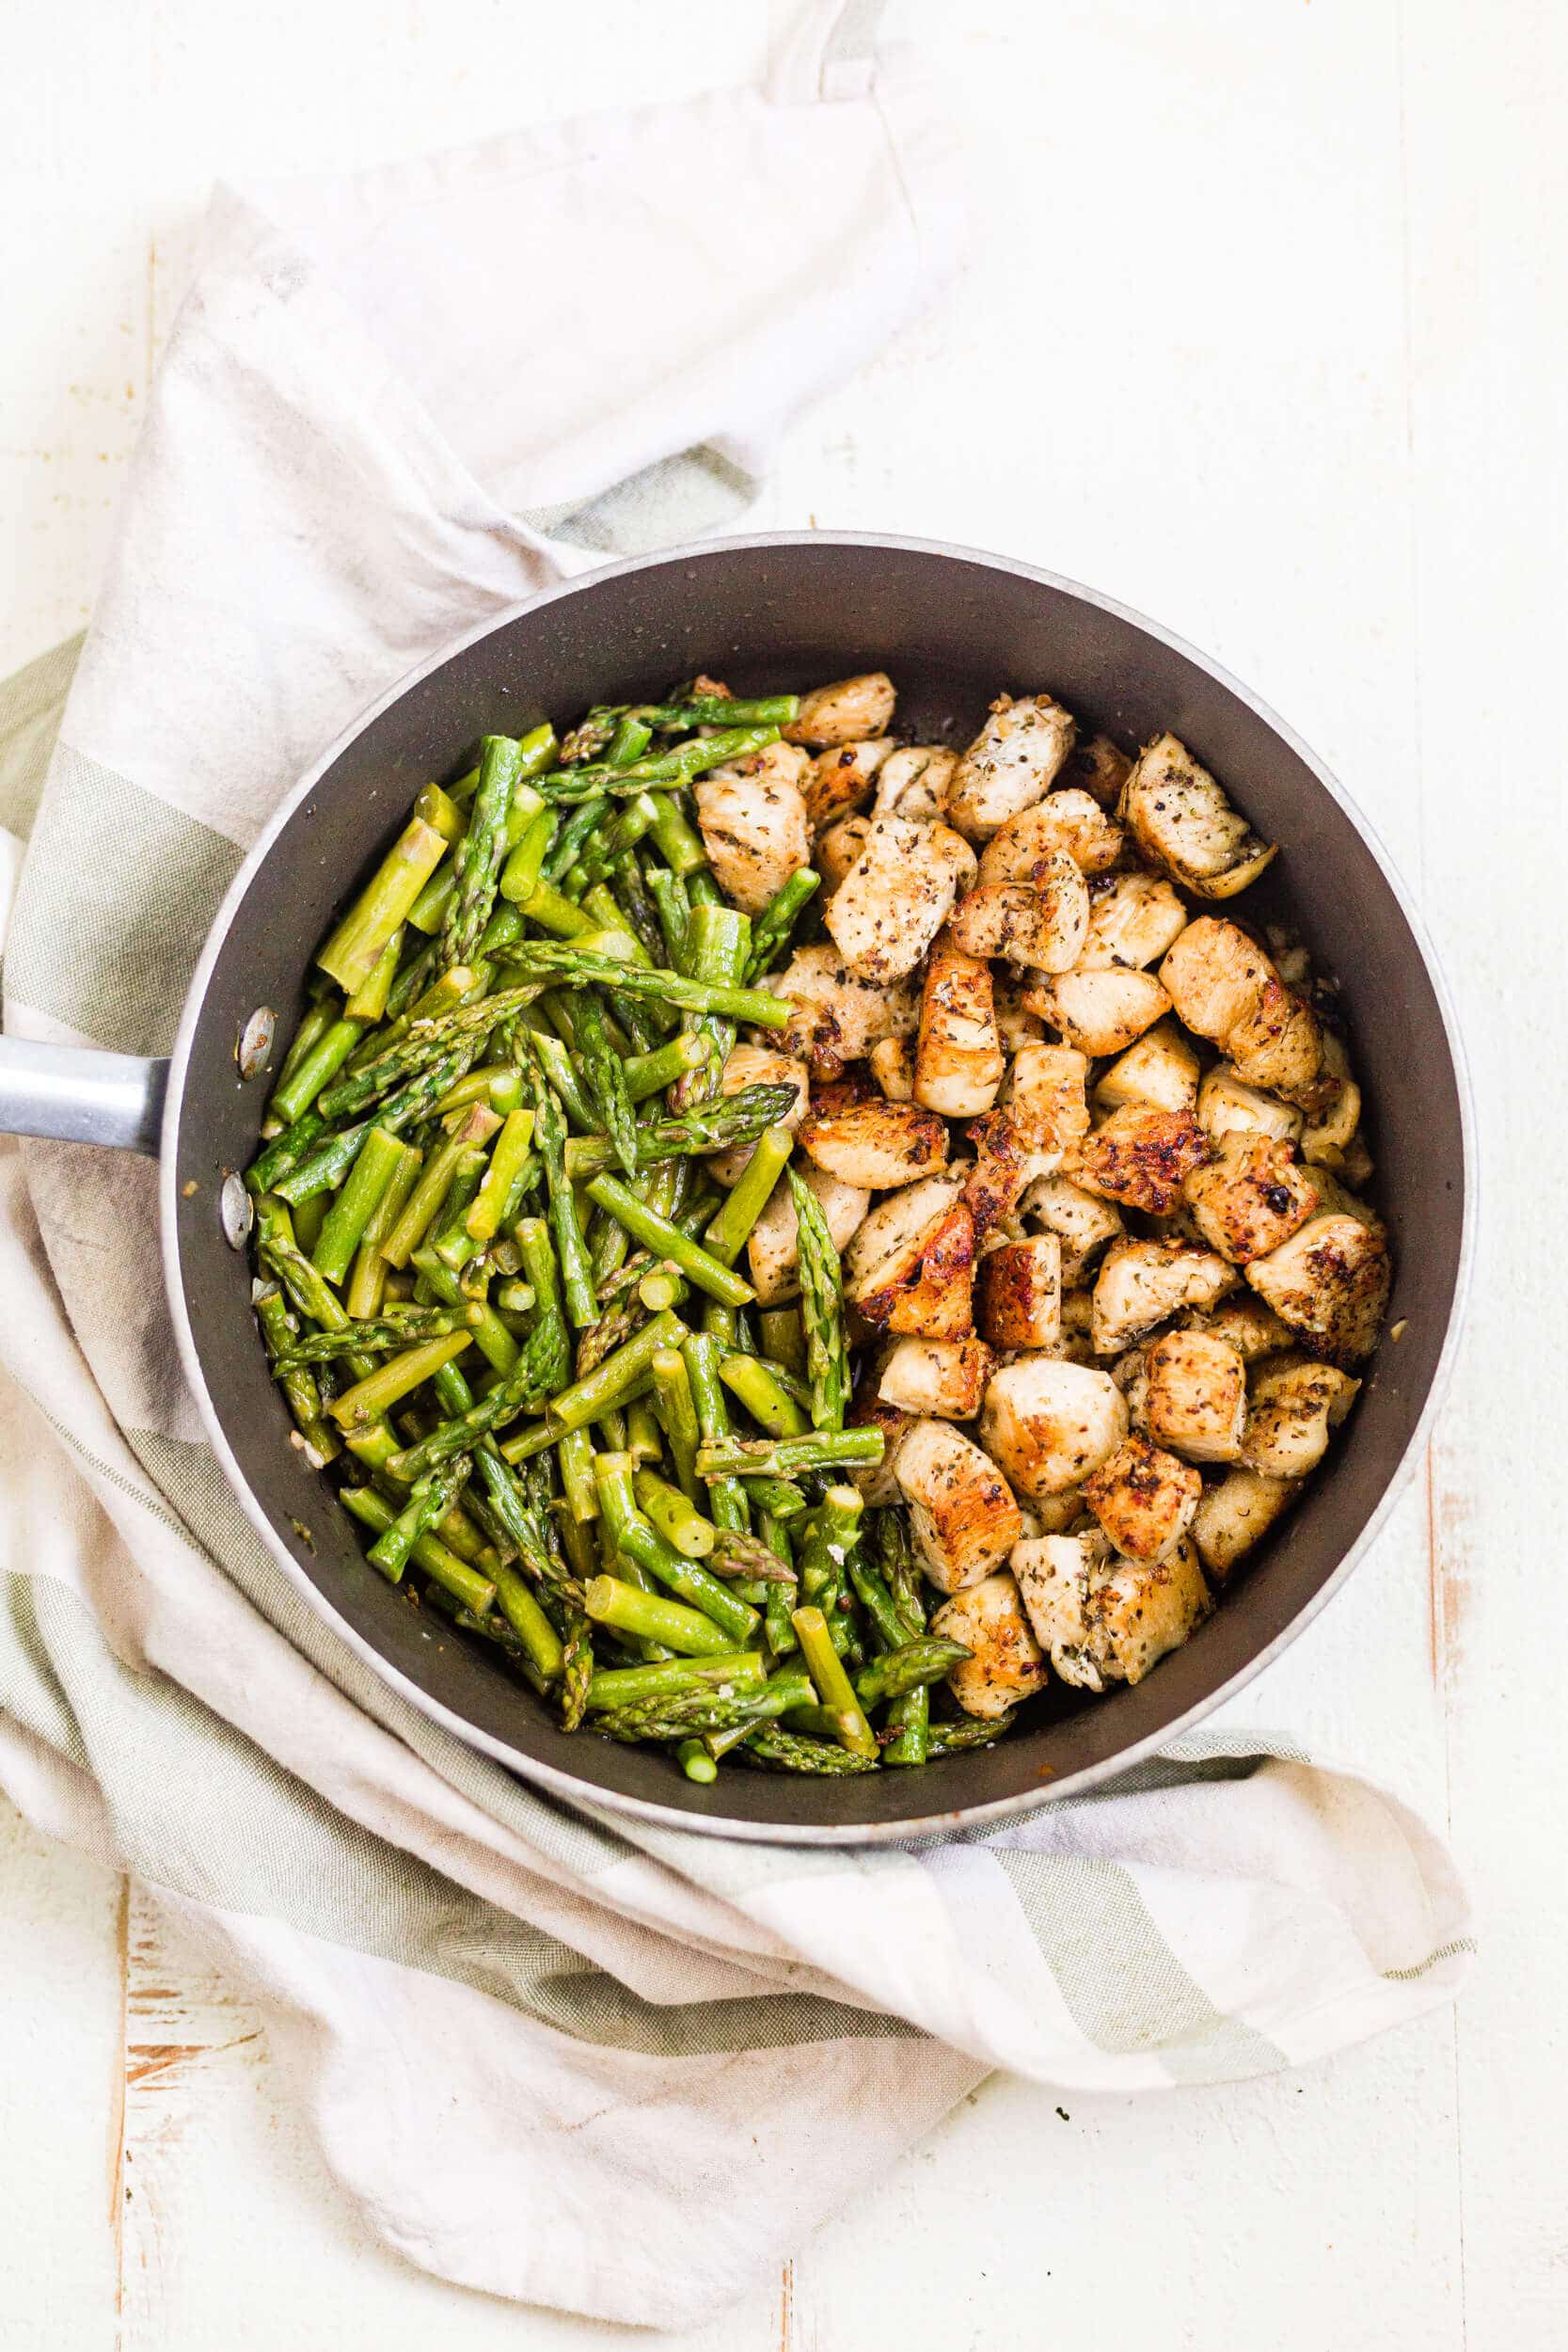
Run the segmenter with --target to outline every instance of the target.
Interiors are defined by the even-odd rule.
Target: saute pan
[[[845,1844],[902,1838],[985,1822],[1085,1788],[1145,1756],[1243,1686],[1317,1613],[1375,1535],[1418,1451],[1454,1335],[1471,1228],[1465,1082],[1443,989],[1391,866],[1339,787],[1274,716],[1205,658],[1108,599],[1021,563],[912,540],[816,532],[738,538],[617,564],[541,596],[426,662],[356,723],[289,795],[236,878],[203,949],[168,1064],[0,1042],[0,1129],[159,1152],[166,1286],[186,1371],[219,1456],[245,1508],[283,1568],[354,1647],[427,1713],[521,1774],[559,1793],[680,1826],[759,1839]],[[295,1447],[249,1311],[249,1264],[225,1239],[218,1209],[223,1178],[254,1156],[267,1082],[240,1077],[235,1044],[257,1008],[271,1007],[285,1042],[303,1009],[302,980],[313,950],[426,780],[460,774],[479,734],[568,719],[592,702],[643,700],[699,670],[723,676],[737,691],[785,691],[879,666],[896,680],[900,735],[962,743],[997,692],[1045,690],[1129,749],[1169,726],[1214,771],[1281,855],[1244,906],[1252,920],[1287,916],[1339,989],[1397,1266],[1388,1338],[1325,1469],[1196,1634],[1138,1686],[1091,1700],[1057,1688],[1006,1741],[915,1771],[819,1781],[728,1770],[709,1788],[688,1783],[664,1756],[558,1730],[528,1691],[390,1589],[363,1556],[354,1526]]]

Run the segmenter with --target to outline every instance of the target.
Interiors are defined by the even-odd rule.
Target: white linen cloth
[[[908,1850],[830,1852],[726,1845],[562,1806],[455,1741],[383,1686],[297,1596],[245,1522],[201,1438],[163,1304],[151,1168],[66,1146],[0,1147],[0,1783],[40,1826],[139,1873],[258,1997],[345,2195],[388,2244],[454,2281],[621,2321],[677,2327],[723,2303],[997,2066],[1060,2088],[1153,2089],[1303,2063],[1448,1999],[1470,1948],[1465,1901],[1440,1844],[1392,1798],[1265,1743],[1200,1736],[1117,1788],[982,1834]],[[433,649],[574,567],[720,523],[749,495],[782,421],[888,335],[954,258],[957,211],[948,142],[908,63],[870,56],[871,7],[813,7],[771,88],[569,124],[359,177],[225,191],[166,360],[86,646],[63,648],[0,690],[0,817],[21,872],[5,967],[8,1026],[30,1037],[164,1052],[206,926],[244,851],[294,777],[359,709]]]

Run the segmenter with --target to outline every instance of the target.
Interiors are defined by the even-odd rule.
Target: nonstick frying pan
[[[242,1503],[284,1569],[353,1646],[417,1704],[471,1743],[555,1792],[693,1829],[768,1840],[847,1844],[910,1837],[984,1822],[1086,1787],[1139,1760],[1216,1706],[1273,1658],[1329,1597],[1373,1538],[1420,1446],[1456,1327],[1471,1228],[1465,1091],[1443,988],[1389,863],[1339,787],[1279,721],[1204,657],[1108,599],[1025,564],[934,543],[815,532],[733,539],[617,564],[540,596],[426,662],[364,715],[289,795],[236,878],[202,951],[168,1065],[0,1041],[0,1129],[158,1151],[167,1292],[187,1374],[216,1449]],[[460,774],[479,735],[568,720],[592,702],[642,700],[702,670],[742,691],[788,691],[879,666],[896,681],[900,736],[963,743],[998,691],[1048,691],[1130,750],[1167,726],[1221,777],[1254,825],[1283,851],[1243,907],[1252,921],[1288,917],[1339,990],[1397,1263],[1390,1327],[1347,1428],[1302,1501],[1195,1636],[1139,1685],[1093,1699],[1057,1687],[1004,1742],[916,1771],[818,1781],[727,1769],[710,1788],[691,1784],[660,1754],[559,1731],[530,1692],[388,1585],[363,1556],[354,1525],[295,1448],[249,1310],[249,1263],[225,1239],[218,1209],[223,1179],[253,1157],[267,1081],[240,1077],[235,1045],[255,1009],[270,1006],[286,1042],[304,1005],[302,983],[312,951],[426,781]]]

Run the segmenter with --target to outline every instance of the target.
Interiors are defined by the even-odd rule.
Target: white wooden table
[[[1568,1616],[1551,1486],[1561,1443],[1562,848],[1560,709],[1568,605],[1565,436],[1568,19],[1547,0],[909,0],[894,28],[935,48],[974,146],[977,245],[961,285],[791,436],[761,520],[908,530],[1015,551],[1114,592],[1214,651],[1292,719],[1375,817],[1443,945],[1470,1035],[1486,1159],[1486,1232],[1464,1364],[1427,1470],[1347,1594],[1232,1710],[1380,1774],[1449,1830],[1478,1898],[1483,1958],[1463,2006],[1308,2074],[1145,2100],[1068,2099],[994,2081],[724,2321],[668,2352],[961,2352],[965,2345],[1396,2347],[1526,2352],[1568,2342],[1565,1739]],[[278,0],[245,10],[191,0],[55,0],[7,10],[0,149],[7,358],[0,508],[17,589],[0,636],[0,671],[80,627],[213,176],[375,161],[542,116],[726,83],[756,69],[770,33],[762,0],[610,0],[566,11],[526,0]],[[619,2332],[466,2296],[407,2269],[354,2231],[273,2079],[261,2021],[166,1939],[137,1890],[4,1816],[0,1824],[0,2328],[8,2352],[609,2347]]]

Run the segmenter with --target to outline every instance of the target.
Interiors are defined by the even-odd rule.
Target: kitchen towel
[[[1440,1844],[1392,1797],[1275,1745],[1207,1734],[1114,1787],[989,1831],[875,1852],[731,1846],[562,1805],[468,1750],[384,1686],[300,1597],[244,1519],[203,1440],[162,1301],[153,1168],[131,1158],[42,1143],[0,1150],[0,1783],[40,1826],[137,1873],[260,1999],[343,2194],[387,2243],[450,2280],[612,2320],[679,2327],[723,2304],[998,2066],[1061,2089],[1154,2090],[1299,2065],[1448,1999],[1470,1948],[1465,1901]],[[5,961],[7,1026],[30,1038],[166,1052],[203,933],[244,852],[294,777],[362,707],[439,644],[605,555],[689,536],[740,513],[781,425],[929,294],[956,253],[955,161],[917,70],[871,49],[874,6],[810,8],[769,87],[547,129],[366,176],[224,191],[164,364],[91,630],[0,689],[0,814],[16,896]],[[636,317],[611,369],[560,362],[597,349],[606,315]]]

